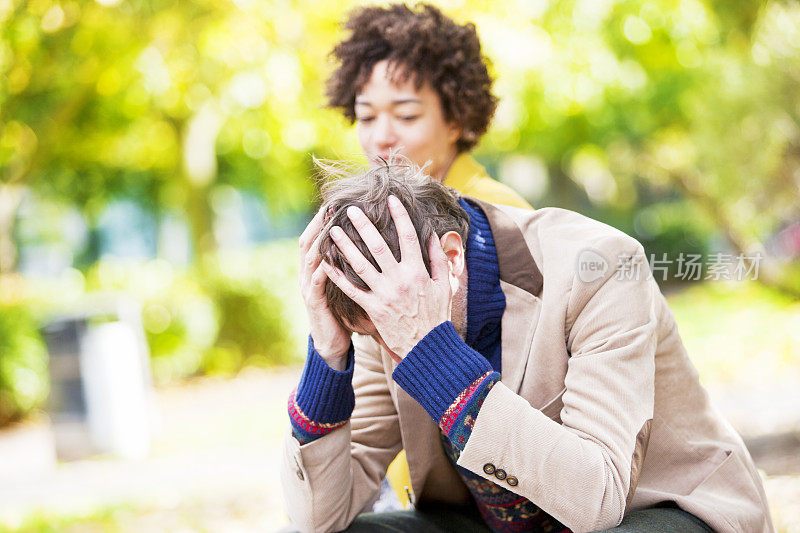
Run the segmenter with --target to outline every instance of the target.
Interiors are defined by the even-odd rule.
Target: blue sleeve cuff
[[[480,353],[469,347],[456,331],[452,322],[446,321],[435,328],[419,341],[393,372],[392,378],[427,411],[433,420],[439,424],[445,412],[466,389],[478,379],[492,371],[491,365]]]
[[[309,334],[307,360],[294,399],[304,415],[310,420],[317,423],[329,424],[344,421],[349,419],[354,408],[355,401],[352,383],[354,368],[354,349],[351,341],[347,355],[347,369],[343,371],[338,371],[331,368],[314,348],[313,341]]]

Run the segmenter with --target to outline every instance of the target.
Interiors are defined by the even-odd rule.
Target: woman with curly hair
[[[387,7],[371,6],[358,8],[351,13],[345,24],[350,36],[336,45],[331,54],[339,65],[327,81],[328,106],[341,109],[348,120],[357,125],[359,143],[371,162],[387,159],[391,151],[398,151],[420,166],[428,165],[425,171],[436,179],[466,195],[490,202],[529,208],[529,204],[510,188],[490,178],[483,167],[469,155],[487,129],[497,106],[497,99],[491,92],[492,83],[474,25],[470,23],[459,25],[433,6],[420,3],[414,10],[403,4],[392,4]]]

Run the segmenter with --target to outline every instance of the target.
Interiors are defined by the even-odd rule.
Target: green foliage
[[[209,373],[232,373],[245,363],[266,366],[294,362],[301,355],[291,321],[292,314],[288,313],[286,307],[287,302],[281,300],[279,294],[291,293],[295,280],[285,274],[281,275],[278,271],[289,272],[296,259],[296,248],[294,243],[276,243],[256,252],[236,253],[225,255],[221,254],[203,264],[202,284],[217,306],[219,321],[219,333],[215,346],[209,350],[203,364],[204,370]]]
[[[0,426],[41,406],[48,393],[47,353],[38,328],[48,318],[76,308],[85,308],[86,302],[123,297],[139,302],[155,380],[161,383],[201,374],[234,374],[246,366],[272,366],[300,362],[303,357],[308,328],[306,316],[296,283],[297,243],[292,240],[272,243],[254,250],[223,252],[207,257],[203,265],[181,270],[160,259],[136,264],[107,260],[98,262],[84,275],[72,269],[59,279],[26,280],[17,276],[0,277]]]
[[[662,261],[666,259],[667,263],[660,263],[661,268],[666,267],[666,281],[661,273],[655,276],[657,281],[663,285],[677,280],[678,258],[683,254],[687,256],[693,254],[707,257],[711,252],[711,241],[715,234],[715,226],[696,205],[683,199],[654,203],[642,208],[625,220],[620,220],[615,225],[632,235],[636,235],[644,248],[649,260]]]
[[[195,253],[215,252],[209,195],[216,185],[229,185],[259,193],[275,216],[307,210],[314,192],[308,153],[351,159],[359,152],[354,133],[334,111],[323,109],[326,54],[343,33],[337,25],[357,1],[327,2],[310,10],[300,1],[170,3],[161,1],[9,0],[0,5],[3,44],[0,48],[0,194],[13,183],[79,206],[92,224],[109,199],[133,195],[159,212],[179,211],[189,218]],[[719,233],[740,252],[758,249],[771,232],[796,214],[800,104],[796,66],[800,57],[800,7],[781,1],[743,2],[698,0],[570,1],[546,3],[519,0],[497,4],[471,0],[442,7],[454,19],[475,22],[494,75],[501,104],[480,154],[497,169],[513,155],[535,158],[545,168],[544,188],[530,191],[531,175],[513,181],[537,206],[558,205],[609,221],[624,220],[651,204],[686,198],[717,226],[703,238]],[[0,247],[7,232],[9,203],[0,202]],[[684,232],[689,240],[697,228],[673,232],[669,242]],[[654,244],[657,250],[673,247],[673,243]]]
[[[157,382],[169,381],[202,373],[204,361],[207,353],[214,348],[215,339],[219,330],[217,303],[202,288],[196,279],[189,274],[174,274],[164,291],[148,299],[143,308],[143,321],[152,360],[154,376]],[[230,370],[239,370],[240,366]]]
[[[283,243],[250,252],[220,250],[213,231],[213,190],[230,186],[261,196],[275,217],[308,210],[313,201],[310,154],[351,159],[360,152],[353,132],[335,111],[323,109],[327,51],[343,35],[337,25],[356,1],[316,3],[312,11],[299,0],[168,2],[157,0],[4,0],[0,4],[0,273],[13,267],[15,213],[27,189],[55,203],[41,218],[58,220],[59,204],[78,207],[93,227],[108,200],[131,196],[157,214],[179,213],[188,220],[196,263],[185,271],[158,260],[130,266],[106,260],[88,268],[86,277],[71,269],[61,280],[39,280],[28,299],[3,304],[0,371],[6,396],[0,397],[0,412],[23,412],[43,394],[44,382],[27,378],[42,350],[33,319],[54,308],[68,308],[87,291],[122,291],[139,298],[157,380],[168,380],[203,372],[233,373],[243,365],[285,363],[302,352],[306,318],[296,292],[294,245]],[[777,227],[797,216],[800,132],[800,8],[796,3],[671,0],[533,2],[522,0],[499,3],[469,0],[442,8],[457,20],[475,22],[494,76],[501,106],[478,154],[494,174],[520,190],[535,206],[558,205],[601,219],[641,239],[649,254],[705,253],[713,240],[724,240],[738,252],[758,251]],[[785,263],[775,277],[782,286],[800,291],[800,265]],[[44,244],[64,239],[61,225],[53,224],[44,235],[29,235],[23,223],[15,236]],[[511,175],[509,161],[521,157],[541,171]]]
[[[797,5],[780,2],[720,3],[692,0],[681,2],[643,0],[630,2],[556,2],[514,18],[500,11],[475,17],[496,68],[501,105],[494,128],[483,147],[494,160],[508,153],[532,154],[546,167],[549,188],[533,205],[552,204],[572,208],[606,220],[621,209],[645,206],[681,195],[715,225],[706,236],[719,232],[738,252],[754,250],[782,222],[796,216],[800,104],[797,90],[797,62],[799,58],[800,12]],[[519,60],[515,42],[528,44],[527,60]]]
[[[94,266],[87,275],[88,291],[113,291],[137,297],[143,304],[143,322],[151,353],[154,374],[157,381],[162,382],[205,373],[231,375],[247,365],[265,366],[295,362],[302,356],[303,342],[298,333],[298,327],[304,328],[305,322],[293,323],[299,294],[287,290],[289,277],[294,281],[289,264],[295,262],[296,244],[292,242],[276,242],[256,250],[215,254],[196,267],[181,271],[164,261],[154,260],[138,266],[105,260]]]
[[[318,61],[333,38],[332,13],[328,8],[308,12],[301,3],[236,3],[213,1],[190,3],[91,1],[9,0],[0,6],[0,199],[6,187],[27,187],[78,206],[92,225],[110,199],[132,195],[161,211],[181,211],[189,217],[195,251],[214,251],[209,244],[211,211],[207,197],[213,184],[228,184],[260,192],[276,215],[304,211],[314,183],[304,178],[310,170],[307,150],[330,154],[330,146],[341,146],[339,128],[321,126],[316,119],[320,114],[316,99],[322,90]],[[0,246],[8,229],[3,223],[15,207],[0,201]],[[303,28],[315,37],[308,43]]]
[[[23,304],[6,304],[0,301],[0,426],[27,414],[44,401],[48,392],[48,384],[46,360],[46,350],[38,332],[36,323],[29,309]]]
[[[100,531],[112,533],[122,532],[126,530],[120,522],[134,514],[135,508],[128,504],[119,504],[112,506],[108,506],[83,512],[67,512],[38,511],[29,513],[20,519],[17,523],[13,523],[9,520],[0,521],[0,533],[60,533]]]
[[[213,301],[201,289],[195,279],[164,261],[156,260],[141,264],[131,264],[108,260],[95,264],[86,274],[86,289],[88,293],[109,293],[133,297],[142,304],[142,320],[147,338],[156,381],[167,381],[199,373],[204,352],[212,346],[217,332],[216,313]]]
[[[668,297],[668,302],[674,314],[686,348],[701,377],[723,383],[732,383],[746,389],[756,383],[777,383],[800,372],[800,304],[784,294],[755,282],[735,283],[716,280],[696,285]]]

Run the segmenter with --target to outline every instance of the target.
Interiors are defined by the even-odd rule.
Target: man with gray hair
[[[307,362],[298,387],[288,400],[292,428],[284,443],[282,482],[290,518],[303,531],[666,531],[773,531],[761,480],[738,434],[714,411],[681,342],[674,319],[649,271],[641,244],[616,229],[569,211],[551,208],[532,211],[484,203],[464,197],[434,181],[407,160],[392,160],[368,171],[331,180],[323,189],[323,205],[300,239],[300,283],[311,326]],[[415,509],[381,514],[360,514],[377,492],[388,465],[404,448],[412,480],[407,494]]]

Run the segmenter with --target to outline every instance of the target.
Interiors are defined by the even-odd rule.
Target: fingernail
[[[389,195],[388,197],[388,201],[390,205],[395,206],[395,207],[400,205],[400,201],[393,195]]]
[[[332,237],[335,238],[340,238],[343,234],[343,230],[338,226],[333,226],[330,231]]]
[[[361,213],[360,209],[358,207],[354,206],[349,206],[346,211],[349,218],[353,218],[358,217]]]

